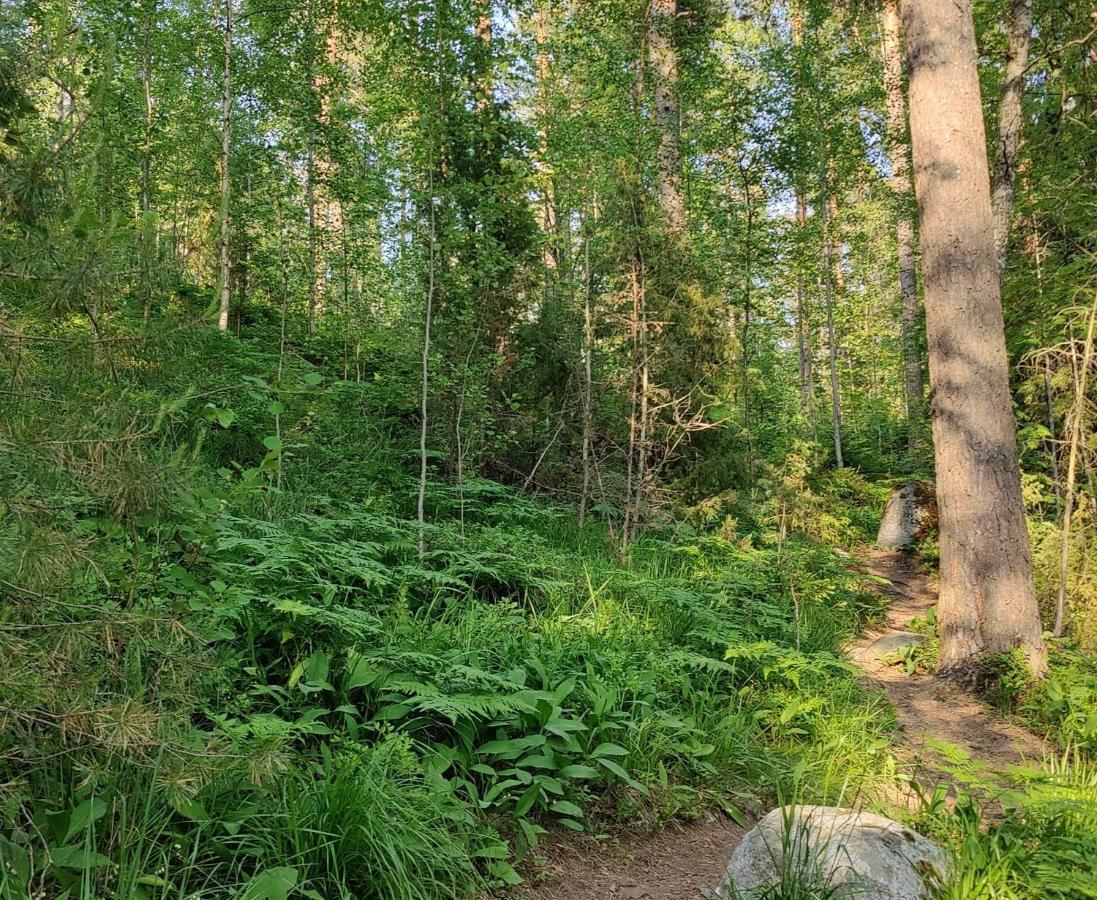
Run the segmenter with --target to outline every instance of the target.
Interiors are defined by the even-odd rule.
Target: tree
[[[915,449],[923,411],[923,376],[920,350],[917,332],[919,313],[911,190],[906,104],[904,93],[901,30],[897,0],[884,0],[881,12],[886,113],[886,129],[888,156],[891,167],[891,187],[895,196],[897,212],[896,232],[899,284],[901,300],[901,325],[905,399],[909,449]]]
[[[223,332],[228,330],[231,290],[230,231],[231,178],[230,174],[231,152],[232,98],[232,65],[233,35],[232,0],[225,0],[223,31],[224,47],[222,80],[221,145],[220,167],[221,193],[219,251],[220,268],[219,273],[219,306],[218,329]]]
[[[658,165],[657,173],[659,203],[668,228],[673,235],[684,230],[686,214],[681,181],[681,154],[678,131],[680,113],[678,57],[674,42],[674,29],[677,16],[677,0],[651,0],[648,27],[648,60],[653,79],[655,119],[659,134]]]
[[[1003,90],[998,109],[998,127],[992,185],[992,198],[996,259],[1000,279],[1005,267],[1013,206],[1014,186],[1018,165],[1023,126],[1022,102],[1029,57],[1029,50],[1033,16],[1032,0],[1011,0],[1007,24],[1009,48],[1005,70]]]
[[[1041,674],[1046,666],[1019,473],[1015,425],[1010,394],[1002,308],[995,254],[992,213],[974,29],[969,0],[901,0],[910,82],[910,118],[923,262],[940,528],[941,581],[937,624],[941,639],[940,672],[967,675],[982,655],[1022,648],[1031,672]]]

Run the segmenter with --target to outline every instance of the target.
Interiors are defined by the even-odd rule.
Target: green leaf
[[[577,805],[569,801],[564,800],[560,800],[555,802],[550,806],[550,810],[561,815],[576,818],[580,818],[584,815],[582,809]]]
[[[800,701],[796,699],[792,699],[781,712],[779,716],[779,721],[782,725],[787,724],[790,720],[796,716],[800,709]]]
[[[329,660],[327,654],[322,651],[317,651],[310,656],[305,665],[305,675],[309,682],[315,683],[326,682],[329,671]]]
[[[313,387],[317,386],[323,382],[324,376],[317,372],[309,372],[303,376],[303,382],[307,385]]]
[[[142,875],[137,880],[137,884],[145,886],[156,887],[172,887],[171,883],[163,878],[155,875]]]
[[[518,823],[522,834],[528,847],[532,850],[536,850],[538,843],[538,835],[546,833],[547,830],[525,818],[519,818]]]
[[[606,758],[599,758],[596,761],[609,771],[624,781],[631,787],[641,793],[647,795],[649,790],[642,784],[634,780],[624,768],[614,761]]]
[[[218,409],[214,414],[217,422],[221,427],[226,429],[230,427],[235,420],[235,414],[233,410],[229,409]]]
[[[263,439],[263,443],[266,448],[272,452],[276,452],[281,450],[283,446],[281,439],[275,435],[268,435]]]
[[[556,704],[561,704],[572,692],[576,688],[577,680],[576,676],[571,676],[559,685],[552,694]]]
[[[73,809],[70,814],[68,828],[61,842],[67,844],[75,835],[84,831],[106,814],[108,810],[108,804],[101,799],[93,797]]]
[[[211,816],[201,802],[197,800],[185,799],[176,799],[172,804],[177,813],[187,819],[194,822],[202,823],[211,821]]]
[[[31,862],[29,853],[21,846],[0,835],[0,873],[6,872],[12,874],[19,882],[26,882],[31,876]],[[0,884],[3,884],[2,876],[0,876]]]
[[[584,765],[574,764],[563,767],[558,773],[561,777],[575,779],[593,779],[599,776],[598,771],[592,767]],[[604,764],[605,760],[598,760]]]
[[[486,742],[477,749],[477,755],[497,755],[505,759],[513,759],[520,755],[525,750],[541,746],[547,741],[543,735],[531,735],[523,738],[498,740]]]
[[[504,861],[494,861],[487,864],[488,871],[495,877],[504,883],[513,886],[518,885],[522,883],[522,879],[511,865]]]
[[[540,786],[535,784],[526,790],[520,798],[515,808],[515,815],[520,817],[526,815],[542,795]]]
[[[476,850],[469,855],[473,858],[494,859],[506,859],[509,854],[509,850],[506,844],[501,841],[497,841],[487,845]]]
[[[298,885],[298,869],[291,867],[276,867],[262,871],[251,878],[245,887],[241,896],[245,900],[287,900],[289,893]]]
[[[723,808],[726,814],[737,824],[742,827],[746,827],[748,820],[744,813],[737,807],[730,803],[724,803]]]
[[[112,864],[109,858],[82,845],[71,845],[60,847],[53,847],[49,848],[50,861],[55,865],[64,868],[86,870]]]
[[[619,745],[606,742],[598,745],[591,754],[595,757],[604,757],[611,756],[622,757],[628,755],[628,751]]]

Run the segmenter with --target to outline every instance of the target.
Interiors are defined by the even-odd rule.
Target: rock
[[[918,900],[929,897],[932,884],[948,876],[948,860],[943,851],[925,837],[879,814],[831,807],[803,806],[778,808],[767,814],[743,839],[735,851],[715,896],[720,900],[731,900],[760,894],[797,876],[805,888],[833,898],[859,898],[877,900]]]
[[[928,534],[937,527],[937,509],[935,489],[931,483],[923,481],[903,483],[894,489],[887,503],[878,533],[876,544],[880,549],[900,549],[909,546]]]
[[[874,659],[881,659],[889,654],[895,653],[906,647],[924,643],[926,637],[910,632],[900,631],[883,635],[874,641],[865,649],[864,654]]]

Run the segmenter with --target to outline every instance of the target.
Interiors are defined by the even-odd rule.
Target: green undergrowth
[[[599,832],[618,823],[651,824],[717,807],[740,819],[793,780],[821,803],[865,790],[892,776],[890,708],[861,690],[839,648],[880,605],[822,540],[762,522],[729,538],[684,523],[645,535],[622,557],[600,522],[580,529],[573,513],[489,480],[431,475],[424,550],[414,520],[414,381],[386,373],[387,348],[373,347],[363,382],[332,381],[306,361],[289,356],[275,381],[276,360],[252,347],[202,335],[113,360],[118,381],[96,367],[66,370],[48,346],[22,360],[25,390],[3,400],[10,433],[3,458],[3,614],[0,618],[0,896],[265,897],[453,898],[514,880],[547,828]]]
[[[1076,750],[1091,757],[1097,752],[1097,663],[1092,654],[1079,650],[1070,639],[1056,639],[1046,636],[1049,647],[1048,673],[1041,679],[1032,679],[1025,660],[1019,651],[991,656],[984,660],[981,684],[985,699],[999,715],[1016,718],[1033,731],[1045,736],[1062,750]],[[924,642],[910,645],[895,653],[888,661],[903,668],[907,674],[930,674],[936,669],[939,647],[935,616],[936,611],[933,607],[927,614],[908,623],[909,630],[923,636]]]
[[[953,852],[954,864],[949,880],[935,893],[942,900],[1028,900],[1032,898],[1081,898],[1097,896],[1097,768],[1087,757],[1071,750],[1036,767],[1010,769],[1005,780],[954,750],[952,766],[947,767],[956,787],[952,793],[943,785],[924,801],[912,824]]]

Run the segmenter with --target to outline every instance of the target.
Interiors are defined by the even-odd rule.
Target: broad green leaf
[[[76,835],[84,831],[106,814],[108,810],[108,806],[106,802],[98,798],[93,797],[74,808],[70,813],[68,828],[61,842],[66,844]]]
[[[298,885],[298,869],[291,867],[273,867],[265,870],[253,876],[245,886],[241,896],[243,900],[287,900],[289,893]]]
[[[82,845],[70,845],[59,847],[50,847],[49,852],[50,860],[54,865],[65,868],[85,870],[113,864],[109,858]]]
[[[558,774],[563,778],[578,779],[593,779],[599,776],[598,771],[592,767],[578,764],[571,764],[560,769]]]
[[[564,800],[560,800],[551,804],[550,808],[552,812],[562,815],[574,818],[581,818],[584,814],[581,808],[572,802]]]

